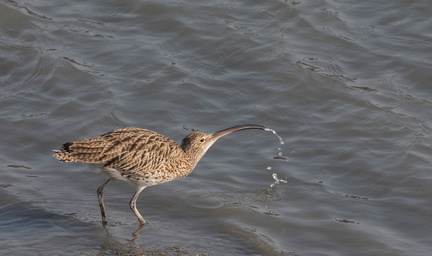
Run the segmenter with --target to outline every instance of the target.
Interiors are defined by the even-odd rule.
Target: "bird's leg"
[[[98,199],[101,212],[102,219],[102,223],[105,224],[107,223],[106,210],[103,200],[103,191],[104,187],[113,181],[115,180],[111,177],[107,180],[107,181],[100,186],[97,190]]]
[[[145,187],[138,187],[137,191],[135,193],[130,202],[130,207],[135,214],[139,221],[141,225],[145,224],[146,222],[143,218],[139,212],[136,207],[136,201],[138,197],[141,192]]]

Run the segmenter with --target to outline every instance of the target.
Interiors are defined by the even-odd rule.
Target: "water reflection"
[[[137,229],[130,233],[131,237],[130,239],[123,239],[127,242],[122,243],[110,233],[110,227],[114,228],[118,225],[110,226],[102,223],[102,227],[105,232],[105,238],[100,247],[100,252],[103,256],[107,252],[118,251],[122,251],[123,253],[128,252],[132,253],[140,251],[140,245],[138,242],[141,236],[140,233],[143,229],[145,225],[139,225]]]
[[[104,239],[100,245],[98,255],[178,255],[179,253],[183,255],[209,255],[206,253],[198,253],[190,251],[187,245],[163,245],[162,248],[151,248],[155,246],[151,239],[141,239],[141,233],[144,229],[145,225],[139,225],[139,227],[131,233],[129,233],[132,239],[123,238],[117,238],[113,235],[111,231],[120,225],[106,225],[102,224],[103,229],[105,233]],[[146,234],[147,236],[154,235],[154,231]],[[120,242],[120,240],[124,239],[125,242]]]

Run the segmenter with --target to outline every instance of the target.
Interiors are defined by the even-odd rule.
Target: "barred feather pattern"
[[[158,133],[146,129],[130,127],[114,130],[103,135],[73,142],[65,143],[61,149],[55,151],[54,157],[64,162],[77,162],[99,164],[103,165],[103,170],[107,172],[116,179],[127,181],[146,186],[154,185],[187,176],[191,173],[196,164],[195,159],[191,159],[180,146],[170,139]]]

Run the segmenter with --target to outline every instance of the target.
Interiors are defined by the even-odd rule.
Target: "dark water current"
[[[432,255],[432,148],[432,40],[432,1],[395,0],[391,1],[288,0],[284,1],[159,1],[134,0],[126,1],[82,1],[0,0],[0,255],[415,255]],[[179,142],[189,131],[183,126],[209,133],[243,123],[261,124],[276,130],[285,142],[282,146],[272,133],[254,130],[235,133],[216,142],[191,175],[183,179],[148,188],[139,197],[138,208],[149,223],[141,229],[128,204],[135,189],[121,182],[111,184],[104,190],[109,222],[105,229],[101,224],[96,189],[107,177],[86,164],[64,164],[51,157],[52,151],[67,141],[95,136],[120,127],[135,126],[157,131]]]

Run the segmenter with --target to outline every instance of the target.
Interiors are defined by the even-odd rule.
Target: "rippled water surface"
[[[430,21],[431,1],[341,1],[335,0],[285,1],[42,1],[0,1],[0,133],[0,255],[432,255],[432,180],[431,176],[432,114],[432,25]],[[212,132],[243,123],[255,123],[275,129],[285,142],[282,146],[277,137],[270,132],[255,130],[243,131],[224,137],[212,146],[191,175],[186,178],[144,189],[138,201],[138,208],[149,223],[141,229],[128,204],[135,190],[127,184],[118,182],[109,185],[104,191],[109,223],[105,228],[101,225],[96,190],[108,177],[91,165],[59,163],[51,152],[65,142],[94,136],[125,126],[141,127],[157,131],[179,142],[191,129]],[[288,181],[276,183],[275,178]]]

